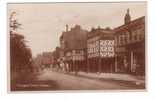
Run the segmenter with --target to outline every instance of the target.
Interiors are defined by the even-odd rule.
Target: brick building
[[[115,67],[115,71],[118,72],[133,73],[144,74],[145,72],[145,16],[138,18],[132,21],[129,13],[129,9],[128,9],[126,14],[124,18],[124,24],[114,29],[115,33]]]
[[[67,24],[66,27],[66,31],[61,33],[63,34],[61,35],[59,41],[60,39],[60,47],[62,51],[62,58],[64,58],[64,61],[68,62],[70,71],[74,71],[85,70],[86,64],[86,43],[87,35],[87,31],[82,29],[80,25],[74,25],[76,26],[70,29],[69,31],[68,26]]]
[[[70,70],[71,71],[79,71],[79,70],[87,72],[103,72],[107,73],[112,72],[127,73],[135,73],[143,75],[145,74],[145,16],[132,20],[130,15],[129,8],[126,13],[124,19],[124,24],[115,28],[116,29],[105,28],[101,28],[99,27],[95,29],[93,27],[91,31],[89,31],[83,30],[80,25],[77,25],[69,30],[68,25],[66,25],[66,31],[62,32],[62,34],[59,39],[60,41],[59,55],[59,59],[63,59],[64,61],[68,62]]]

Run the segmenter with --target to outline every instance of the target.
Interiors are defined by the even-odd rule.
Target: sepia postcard
[[[9,56],[8,63],[8,88],[10,92],[19,91],[69,91],[67,90],[76,91],[84,90],[93,91],[100,90],[104,91],[109,90],[127,91],[130,90],[143,91],[147,89],[147,83],[146,48],[146,41],[147,33],[146,28],[147,18],[147,2],[141,1],[135,2],[68,2],[30,3],[7,3],[8,39]]]

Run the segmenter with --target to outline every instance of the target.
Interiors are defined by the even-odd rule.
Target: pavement
[[[120,73],[122,74],[118,73],[99,73],[101,74],[95,73],[90,73],[82,72],[78,72],[78,75],[85,77],[96,79],[107,79],[112,80],[123,81],[132,82],[136,84],[137,85],[141,84],[145,84],[145,77],[143,76],[139,76],[128,74],[124,74]],[[75,72],[70,73],[73,74],[75,74]]]
[[[107,74],[103,73],[99,74],[91,73],[79,72],[78,75],[76,75],[73,73],[69,73],[57,72],[50,70],[44,70],[44,71],[39,74],[41,75],[38,75],[38,81],[51,81],[55,82],[56,86],[57,87],[53,90],[123,90],[140,89],[145,89],[144,85],[138,84],[130,84],[130,81],[129,83],[128,80],[136,81],[139,80],[132,77],[129,75],[114,74],[106,73]],[[117,79],[117,81],[112,79],[112,78]],[[126,80],[127,80],[127,82],[125,81]],[[123,79],[124,81],[122,81]],[[106,79],[108,80],[105,80]]]

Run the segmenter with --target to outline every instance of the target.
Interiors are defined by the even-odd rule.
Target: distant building
[[[43,52],[42,54],[38,54],[36,58],[33,59],[34,63],[34,64],[36,67],[40,67],[40,68],[44,66],[45,67],[49,67],[53,64],[54,60],[53,53],[51,52]]]
[[[132,21],[129,13],[129,9],[128,9],[124,19],[124,24],[116,28],[115,29],[115,48],[116,46],[115,53],[116,51],[115,60],[115,68],[116,72],[125,72],[134,73],[144,74],[145,72],[145,18],[144,16],[139,18]]]
[[[60,47],[56,47],[54,51],[53,52],[53,58],[56,63],[60,58],[60,54],[62,54],[60,52],[62,51]]]
[[[52,52],[43,52],[42,55],[42,60],[43,58],[42,63],[43,65],[47,65],[47,66],[52,64],[53,62],[53,56]]]
[[[63,57],[65,61],[68,62],[70,70],[74,71],[83,70],[85,69],[86,65],[86,45],[87,35],[87,31],[82,29],[80,25],[74,25],[76,26],[70,29],[69,31],[68,26],[67,24],[66,27],[66,31],[62,33],[62,35],[60,37],[60,47],[62,51],[62,59]]]
[[[109,28],[103,29],[99,27],[96,29],[92,28],[92,30],[88,33],[87,40],[87,71],[90,72],[113,72],[114,70],[114,34],[113,30],[112,30]]]

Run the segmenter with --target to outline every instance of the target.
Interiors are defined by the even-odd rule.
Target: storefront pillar
[[[134,54],[132,50],[131,52],[131,67],[130,69],[131,73],[134,67],[133,64],[134,58]]]
[[[98,72],[101,73],[101,56],[99,59],[98,68]]]
[[[75,70],[75,61],[73,59],[73,64],[72,69],[73,67],[73,73]]]
[[[115,57],[115,72],[118,72],[117,61],[117,54]]]
[[[88,58],[87,61],[87,74],[89,71],[90,64],[88,63],[90,63]]]

